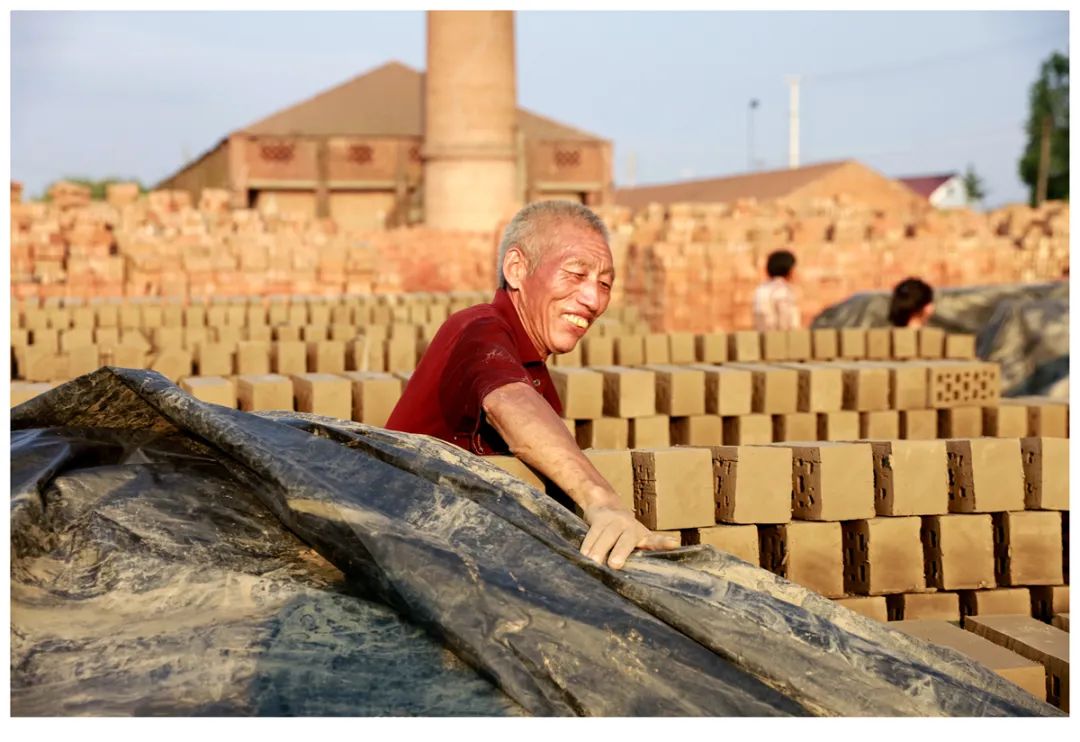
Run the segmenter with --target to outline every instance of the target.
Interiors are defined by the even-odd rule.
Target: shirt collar
[[[524,363],[538,363],[543,361],[535,346],[529,337],[522,323],[515,307],[506,289],[497,289],[492,304],[498,313],[510,324],[518,353]]]

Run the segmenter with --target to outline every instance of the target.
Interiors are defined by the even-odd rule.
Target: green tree
[[[91,200],[104,200],[106,196],[106,189],[109,184],[121,182],[134,182],[138,185],[140,193],[146,193],[147,189],[141,182],[134,178],[125,178],[112,176],[97,180],[81,176],[65,176],[59,180],[75,183],[90,188]],[[43,200],[49,200],[49,192],[57,180],[45,187]]]
[[[1019,163],[1019,175],[1030,188],[1030,203],[1034,206],[1037,198],[1039,168],[1044,127],[1049,127],[1049,162],[1046,193],[1046,199],[1068,199],[1069,167],[1069,74],[1068,57],[1056,52],[1041,64],[1039,77],[1031,86],[1029,96],[1030,109],[1026,127],[1028,141]]]
[[[963,177],[963,184],[967,200],[972,204],[976,204],[982,202],[987,193],[983,180],[975,171],[973,166],[969,164]]]

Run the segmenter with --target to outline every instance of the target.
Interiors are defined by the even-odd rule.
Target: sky
[[[1063,11],[764,12],[518,11],[515,21],[519,106],[614,141],[616,185],[661,183],[788,166],[789,75],[800,75],[800,163],[854,158],[892,177],[975,169],[987,187],[986,207],[1026,200],[1027,189],[1016,173],[1024,145],[1028,92],[1042,61],[1055,51],[1068,54],[1068,13]],[[153,186],[234,131],[392,59],[420,69],[425,65],[424,14],[419,11],[132,12],[18,11],[11,13],[11,175],[35,198],[58,177],[133,177]]]

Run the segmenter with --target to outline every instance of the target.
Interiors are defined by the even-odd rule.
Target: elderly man
[[[542,201],[523,207],[507,226],[499,251],[499,284],[493,301],[457,312],[447,319],[431,342],[388,421],[387,428],[436,436],[480,455],[510,453],[541,472],[579,505],[590,528],[580,550],[585,556],[619,570],[632,550],[678,548],[678,537],[652,532],[641,525],[579,448],[560,418],[562,407],[544,362],[550,354],[570,352],[608,305],[615,275],[606,229],[601,220],[584,206],[568,201]]]

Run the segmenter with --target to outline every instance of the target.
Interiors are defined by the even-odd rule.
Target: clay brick
[[[227,376],[233,374],[234,368],[234,346],[220,343],[202,343],[199,347],[197,356],[198,376]]]
[[[644,337],[640,335],[625,335],[613,338],[614,344],[614,360],[616,365],[623,366],[641,366],[644,362]]]
[[[383,427],[401,396],[403,385],[401,380],[383,372],[348,371],[340,374],[352,383],[352,420],[366,424]]]
[[[928,394],[927,390],[928,370],[925,364],[914,362],[888,362],[875,364],[875,367],[886,369],[889,377],[889,407],[896,410],[923,409],[928,407]]]
[[[993,513],[995,561],[995,578],[998,584],[1004,586],[1047,585],[1061,584],[1063,580],[1062,566],[1061,519],[1057,512],[1043,511],[1021,511],[1015,512]]]
[[[156,371],[175,383],[182,378],[192,375],[193,365],[193,357],[190,352],[181,348],[166,348],[152,356],[148,367],[152,370]],[[221,374],[199,374],[203,375],[223,375]]]
[[[164,322],[163,311],[161,305],[145,305],[141,307],[141,327],[148,329],[153,329],[163,326]]]
[[[329,337],[329,327],[325,325],[306,325],[299,328],[300,332],[300,339],[306,342],[315,342],[327,340]]]
[[[1028,659],[1042,664],[1046,672],[1045,699],[1065,711],[1069,710],[1069,684],[1068,633],[1027,616],[995,615],[991,616],[969,616],[964,619],[964,628]]]
[[[966,631],[944,620],[917,619],[893,622],[889,627],[934,644],[955,650],[1037,697],[1045,697],[1045,671],[1042,665],[994,643],[970,631]]]
[[[693,529],[687,529],[683,531],[683,545],[708,545],[718,550],[732,555],[758,567],[760,560],[758,530],[755,525],[742,525],[720,524],[715,526]]]
[[[215,338],[215,342],[234,347],[242,340],[244,329],[233,326],[223,326],[221,327],[209,328],[210,335]]]
[[[817,592],[826,597],[844,597],[843,582],[842,528],[840,523],[793,521],[788,524],[761,526],[759,530],[761,566],[787,579]]]
[[[723,431],[722,418],[717,415],[706,414],[678,417],[672,417],[670,421],[670,439],[672,445],[704,446],[721,445],[723,441]]]
[[[1060,438],[1048,438],[1030,437],[1021,439],[1021,450],[1024,480],[1025,508],[1029,510],[1068,510],[1069,461],[1067,440]]]
[[[1009,438],[1021,438],[1027,436],[1027,411],[1025,407],[1014,405],[994,405],[982,407],[982,423],[983,435],[987,436]]]
[[[1053,586],[1034,586],[1030,588],[1030,596],[1031,616],[1045,622],[1050,622],[1054,615],[1068,614],[1070,609],[1069,600],[1069,585],[1055,585]]]
[[[81,328],[77,329],[61,330],[59,334],[59,348],[61,353],[70,353],[75,349],[93,345],[93,334],[91,330]]]
[[[219,376],[190,376],[180,380],[179,386],[190,395],[201,401],[223,406],[233,409],[237,409],[237,394],[234,386],[229,380]]]
[[[279,410],[292,411],[294,402],[292,384],[288,377],[276,374],[267,374],[263,375],[240,375],[236,377],[238,399],[241,410],[248,411]]]
[[[891,328],[891,357],[897,359],[909,359],[918,357],[918,336],[916,328]]]
[[[602,411],[604,416],[625,418],[650,416],[656,414],[656,382],[655,373],[646,369],[637,368],[633,369],[621,366],[602,366],[591,369],[603,376]]]
[[[949,359],[955,359],[962,360],[973,359],[976,357],[975,348],[975,336],[972,334],[960,333],[950,333],[946,335],[945,344],[945,357]]]
[[[94,344],[98,345],[103,351],[110,350],[119,344],[119,330],[115,327],[100,327],[94,329]],[[13,338],[13,345],[15,344]]]
[[[656,408],[658,412],[671,416],[705,415],[705,375],[703,371],[694,367],[685,367],[657,364],[644,367],[655,373],[656,391]]]
[[[250,304],[244,310],[244,315],[245,325],[250,328],[251,327],[268,326],[268,317],[267,308],[260,304]]]
[[[767,361],[783,361],[789,358],[787,347],[787,332],[783,330],[771,330],[759,333],[761,345],[761,359]]]
[[[119,328],[119,306],[115,304],[102,304],[94,307],[96,322],[96,327],[100,327]]]
[[[725,445],[744,445],[767,444],[772,442],[772,417],[764,414],[744,414],[746,415],[723,416],[723,441]]]
[[[889,359],[892,354],[892,328],[870,328],[866,330],[866,359],[879,360]]]
[[[263,342],[269,345],[272,341],[273,336],[272,329],[268,326],[250,326],[243,329],[242,340]]]
[[[899,413],[895,410],[880,410],[882,411],[864,412],[859,412],[859,426],[860,432],[859,439],[896,439],[900,438]]]
[[[1019,441],[1015,439],[977,438],[973,439],[951,439],[946,441],[950,481],[949,510],[956,513],[995,512],[1024,509],[1024,486],[1022,460]]]
[[[839,357],[839,336],[837,330],[833,328],[813,329],[812,332],[813,359],[818,360],[831,360]]]
[[[888,620],[887,605],[885,596],[851,596],[832,599],[836,604],[871,619],[884,623]]]
[[[797,375],[797,409],[801,412],[824,412],[841,410],[843,397],[843,378],[841,370],[826,364],[805,363],[790,363],[788,364],[777,364],[795,371]]]
[[[235,358],[237,374],[254,375],[267,374],[271,373],[270,352],[270,343],[257,341],[242,341],[237,344],[237,349]]]
[[[305,303],[295,302],[288,305],[286,311],[286,324],[297,327],[301,327],[309,323],[308,308]]]
[[[812,338],[810,329],[793,329],[787,331],[787,358],[796,361],[807,361],[813,359],[812,344]]]
[[[578,368],[582,367],[582,355],[581,344],[577,343],[569,352],[551,355],[548,359],[548,367]]]
[[[992,404],[997,403],[1000,398],[1001,389],[1000,366],[995,363],[988,363],[942,360],[927,363],[928,374],[927,395],[929,407],[940,408]]]
[[[797,412],[772,416],[773,430],[772,438],[775,442],[796,441],[811,441],[817,439],[817,414],[810,412]]]
[[[490,455],[483,457],[485,461],[498,467],[515,478],[541,491],[546,491],[545,483],[533,468],[513,456]]]
[[[938,409],[938,438],[972,438],[981,437],[983,433],[982,427],[983,411],[981,407],[966,406]]]
[[[1027,436],[1057,437],[1068,438],[1068,405],[1060,401],[1045,397],[1018,397],[1007,400],[1001,400],[1001,405],[1012,404],[1022,404],[1027,408],[1028,422]]]
[[[54,329],[34,329],[31,333],[31,345],[39,349],[47,352],[56,353],[60,351],[59,335],[59,331]]]
[[[902,593],[887,595],[887,601],[889,621],[921,620],[960,621],[959,598],[956,592],[929,592],[927,593]]]
[[[1003,614],[1032,615],[1032,600],[1028,589],[1023,587],[999,588],[983,590],[963,590],[959,591],[961,616]]]
[[[307,343],[307,367],[309,371],[342,374],[345,370],[345,343],[340,341],[317,341]]]
[[[68,377],[75,378],[92,372],[98,369],[101,365],[99,349],[91,343],[81,347],[73,347],[66,353],[67,361],[66,373]],[[178,378],[169,377],[174,381]]]
[[[582,358],[584,365],[590,367],[614,365],[614,341],[612,337],[589,336],[582,339]]]
[[[728,359],[737,362],[753,362],[761,360],[761,343],[758,332],[753,331],[737,331],[728,334]]]
[[[906,440],[928,440],[937,438],[937,411],[932,409],[925,409],[917,410],[899,410],[899,419],[900,437]]]
[[[604,413],[604,375],[595,371],[576,368],[556,368],[550,370],[552,381],[563,407],[563,413],[566,417],[580,420],[601,418]]]
[[[385,340],[386,368],[387,372],[410,371],[415,370],[417,363],[417,342],[415,337],[399,336]],[[344,371],[344,365],[340,370]]]
[[[867,354],[866,333],[866,329],[856,328],[840,328],[838,331],[839,340],[838,345],[839,350],[838,354],[838,358],[857,360],[865,359]]]
[[[291,376],[296,411],[311,413],[346,420],[351,420],[352,405],[350,380],[342,376],[322,373],[304,373]]]
[[[147,352],[141,347],[133,346],[117,345],[112,349],[110,365],[124,368],[143,369],[147,367]]]
[[[743,369],[701,364],[692,367],[704,371],[705,395],[705,413],[726,416],[749,414],[752,410],[753,378],[751,372]]]
[[[704,448],[659,448],[632,451],[635,511],[639,520],[651,529],[666,530],[709,526],[714,524],[712,457],[710,451]]]
[[[670,357],[670,352],[667,334],[659,333],[649,333],[644,338],[643,346],[644,352],[644,364],[668,364],[671,362]]]
[[[278,341],[272,344],[270,353],[271,369],[273,373],[287,376],[293,374],[306,372],[306,345],[301,341]]]
[[[580,448],[617,449],[626,449],[629,445],[629,423],[625,418],[605,417],[601,417],[593,419],[583,419],[577,422],[575,428],[575,437]]]
[[[188,327],[204,327],[207,323],[207,316],[206,307],[197,304],[193,304],[184,308],[183,313],[183,324]]]
[[[698,362],[704,364],[721,364],[728,360],[727,348],[728,342],[726,333],[720,332],[700,334],[695,336],[695,357]]]
[[[246,323],[247,306],[243,304],[228,306],[226,312],[226,324],[230,326],[240,327],[244,327]]]
[[[824,441],[851,441],[859,438],[859,413],[855,411],[816,412],[818,424],[817,428],[818,432],[817,439]]]
[[[843,381],[843,406],[845,410],[865,411],[890,410],[890,380],[889,369],[879,365],[847,363],[838,363],[837,367],[841,370]]]
[[[941,328],[924,327],[918,329],[918,351],[919,357],[927,359],[937,359],[942,358],[945,354],[945,340],[946,334]]]
[[[383,372],[387,371],[386,358],[386,339],[379,332],[371,332],[372,328],[365,328],[361,334],[346,342],[346,370]]]
[[[875,505],[877,514],[883,516],[901,516],[943,514],[948,512],[948,495],[949,491],[946,449],[944,441],[920,441],[884,440],[870,442],[874,460]]]
[[[10,386],[10,406],[12,407],[34,398],[54,387],[49,383],[30,383],[13,381]]]
[[[668,362],[672,364],[691,364],[696,361],[695,352],[695,341],[693,333],[685,332],[673,332],[667,335],[668,341]]]
[[[335,323],[330,325],[329,330],[329,339],[346,342],[351,340],[359,334],[360,330],[357,326],[345,323]],[[261,327],[260,330],[265,329],[268,335],[270,334],[269,327]],[[253,328],[248,328],[250,332]]]
[[[25,351],[22,358],[18,363],[21,375],[29,382],[42,382],[61,381],[69,379],[67,356],[30,346],[21,350]]]
[[[842,524],[844,553],[844,586],[846,592],[868,595],[922,591],[926,588],[920,540],[921,521],[918,516],[906,517],[874,518],[866,520],[854,520]]]
[[[798,412],[798,372],[788,367],[757,364],[736,364],[729,364],[729,367],[749,371],[751,375],[751,407],[753,412],[768,415]]]
[[[670,446],[670,418],[666,415],[652,415],[628,418],[629,426],[629,444],[631,448],[661,448]]]
[[[789,449],[764,446],[725,446],[711,447],[713,472],[715,483],[715,522],[739,524],[772,524],[790,522],[792,515],[791,478],[788,474],[792,467],[792,454]]]
[[[806,520],[834,521],[872,518],[875,514],[872,448],[867,443],[831,443],[819,442],[812,445],[783,444],[792,449],[792,484],[794,517]]]
[[[228,307],[222,304],[215,304],[206,308],[206,322],[207,326],[220,328],[227,325]]]
[[[273,340],[284,342],[294,342],[301,341],[301,328],[298,326],[284,325],[277,325],[272,328],[273,335],[272,336]]]
[[[611,450],[590,449],[582,451],[586,457],[620,497],[620,501],[630,510],[634,511],[634,473],[631,452],[627,450]]]
[[[1051,619],[1051,625],[1064,631],[1069,632],[1069,613],[1057,614]]]
[[[927,586],[943,590],[977,589],[995,586],[993,550],[993,533],[992,520],[990,514],[966,514],[962,515],[938,515],[924,516],[921,534],[926,572]]]

